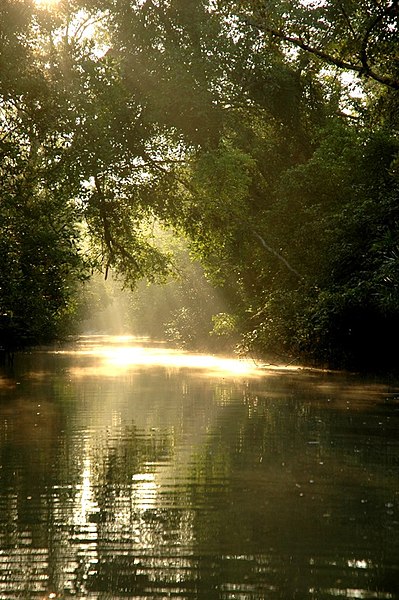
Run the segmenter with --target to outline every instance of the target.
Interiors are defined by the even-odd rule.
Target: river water
[[[256,368],[253,363],[178,352],[137,339],[87,336],[71,348],[17,355],[14,366],[0,370],[0,599],[33,598],[147,599],[156,598],[323,600],[331,598],[399,599],[399,388],[342,374],[309,372],[299,369]]]

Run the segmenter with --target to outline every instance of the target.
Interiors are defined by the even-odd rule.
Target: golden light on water
[[[70,370],[75,376],[94,375],[116,376],[127,370],[136,367],[144,368],[156,366],[174,370],[183,369],[197,370],[203,372],[208,376],[252,377],[264,376],[266,370],[255,364],[253,360],[244,360],[207,354],[193,353],[169,348],[161,344],[157,346],[130,336],[105,336],[108,343],[104,343],[103,336],[87,336],[83,337],[79,348],[63,352],[94,359],[94,363],[74,367]],[[274,371],[279,367],[273,367]]]
[[[34,4],[39,8],[43,9],[52,10],[56,8],[60,4],[61,0],[34,0]]]
[[[244,374],[254,370],[254,365],[246,361],[242,361],[210,355],[194,354],[168,349],[147,348],[138,346],[139,347],[125,347],[116,348],[104,351],[104,357],[109,364],[122,368],[132,365],[155,365],[176,368],[202,369],[208,371],[213,371],[230,373],[235,374]]]

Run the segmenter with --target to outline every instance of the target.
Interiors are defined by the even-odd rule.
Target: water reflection
[[[195,353],[191,353],[165,347],[161,342],[156,346],[146,344],[144,338],[141,344],[130,336],[107,336],[107,345],[104,344],[105,336],[87,336],[81,338],[79,349],[63,350],[61,354],[71,354],[75,356],[96,358],[96,364],[76,365],[72,371],[74,376],[83,376],[87,374],[106,376],[118,376],[122,371],[132,367],[149,367],[160,366],[174,369],[185,368],[196,369],[205,371],[207,376],[216,375],[249,375],[253,377],[261,375],[261,371],[252,360],[239,360]]]
[[[78,347],[18,357],[13,372],[3,373],[0,389],[0,598],[153,598],[256,599],[399,598],[399,489],[398,390],[380,383],[369,384],[343,375],[307,373],[297,370],[258,370],[252,364],[174,352],[161,345],[152,348],[144,340],[83,338]]]

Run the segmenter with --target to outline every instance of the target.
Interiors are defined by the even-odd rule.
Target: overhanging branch
[[[367,54],[366,49],[370,33],[380,19],[374,23],[368,34],[364,37],[360,54],[361,65],[352,63],[330,54],[306,42],[301,38],[295,36],[289,35],[282,31],[257,22],[246,17],[245,21],[250,25],[258,30],[269,34],[277,38],[290,43],[299,48],[321,59],[325,62],[344,70],[350,70],[391,88],[395,90],[399,90],[399,81],[395,78],[377,73],[371,68],[367,61]]]

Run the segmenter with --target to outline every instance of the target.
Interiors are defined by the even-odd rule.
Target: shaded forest
[[[319,365],[365,371],[397,367],[394,349],[399,333],[399,150],[398,127],[399,116],[398,1],[211,0],[2,0],[0,12],[0,345],[18,347],[61,339],[74,331],[102,297],[89,292],[88,282],[99,273],[119,278],[124,286],[134,291],[131,313],[149,334],[157,309],[168,339],[187,347],[206,346]]]

